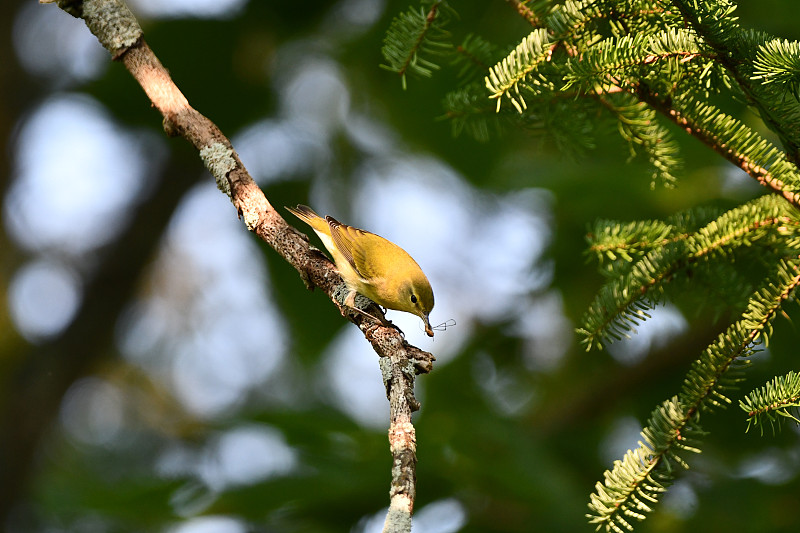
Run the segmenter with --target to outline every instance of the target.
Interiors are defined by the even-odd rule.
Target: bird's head
[[[402,310],[417,315],[423,320],[426,334],[433,338],[433,330],[429,321],[429,315],[434,306],[434,297],[431,285],[421,270],[411,277],[408,283],[403,285],[399,299],[402,303]]]

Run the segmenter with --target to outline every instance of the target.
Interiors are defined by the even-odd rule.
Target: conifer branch
[[[536,70],[542,63],[549,61],[553,49],[546,30],[538,29],[532,32],[505,58],[489,70],[489,75],[485,77],[485,84],[490,93],[489,98],[497,101],[497,111],[499,111],[504,96],[510,101],[517,111],[521,114],[526,107],[526,103],[520,92],[520,84],[524,82],[528,84],[537,84],[538,80],[533,78]]]
[[[500,123],[503,115],[496,113],[495,106],[489,102],[482,87],[475,84],[471,84],[465,87],[452,91],[445,95],[444,103],[445,113],[441,118],[449,120],[454,137],[466,132],[478,142],[487,142],[491,137],[491,133],[501,134],[502,130]]]
[[[753,67],[753,80],[761,80],[763,85],[777,84],[786,86],[789,93],[797,100],[800,96],[800,42],[783,39],[773,39],[760,46]]]
[[[725,253],[737,247],[749,245],[769,232],[778,231],[785,238],[787,233],[800,233],[800,222],[783,201],[768,195],[759,198],[725,213],[685,239],[672,240],[662,247],[654,248],[634,263],[628,273],[613,279],[602,287],[583,318],[583,325],[578,331],[587,350],[601,346],[601,339],[618,340],[629,335],[631,329],[649,317],[647,311],[655,306],[663,297],[664,283],[689,266],[713,254]]]
[[[632,531],[631,519],[643,520],[674,479],[676,468],[687,469],[688,465],[684,457],[686,452],[699,453],[696,443],[703,434],[696,415],[690,413],[681,403],[679,397],[675,396],[654,410],[641,434],[638,449],[629,449],[622,460],[615,460],[612,469],[604,472],[604,483],[597,482],[588,506],[591,512],[587,516],[590,523],[597,524],[596,530],[604,529],[609,532],[622,533],[623,529]]]
[[[631,158],[635,157],[638,151],[643,151],[653,168],[651,186],[655,186],[656,181],[660,181],[668,186],[674,185],[677,180],[674,174],[680,167],[679,148],[669,132],[657,121],[655,112],[646,105],[625,94],[624,105],[614,105],[606,96],[598,95],[597,100],[615,117],[619,133],[629,146]]]
[[[780,311],[784,302],[794,293],[800,283],[800,262],[796,256],[790,260],[780,261],[774,272],[769,275],[765,284],[751,297],[746,310],[741,319],[729,327],[704,353],[693,365],[685,380],[681,393],[682,400],[693,409],[721,407],[732,402],[725,394],[725,390],[733,388],[740,379],[738,375],[726,376],[732,366],[739,360],[743,366],[749,363],[745,358],[753,353],[755,344],[760,341],[767,346],[771,330],[771,322]]]
[[[800,374],[793,371],[784,376],[776,376],[772,381],[767,383],[760,389],[755,389],[740,402],[740,408],[747,413],[747,432],[751,427],[758,427],[763,435],[765,423],[769,422],[774,434],[776,424],[780,429],[782,421],[789,419],[800,425],[800,418],[798,418],[798,410],[800,410]]]
[[[663,220],[643,220],[628,222],[601,219],[595,222],[592,230],[587,236],[589,247],[586,253],[593,254],[600,265],[606,259],[614,261],[622,259],[628,262],[634,262],[636,256],[640,256],[656,248],[664,247],[670,243],[686,239],[713,220],[721,216],[725,212],[713,207],[698,207],[676,213]],[[761,201],[777,203],[777,196],[763,196]]]
[[[600,34],[592,29],[592,21],[607,19],[607,15],[600,3],[594,0],[567,0],[563,3],[555,4],[552,10],[546,17],[545,24],[553,38],[575,46],[589,46],[600,38]]]
[[[633,529],[631,519],[643,520],[675,477],[676,467],[687,468],[686,452],[699,453],[698,440],[703,434],[698,422],[700,411],[722,406],[731,402],[724,393],[739,381],[738,375],[730,369],[747,364],[755,343],[762,337],[767,342],[769,325],[781,308],[783,303],[800,285],[799,260],[781,262],[769,279],[768,283],[753,295],[743,316],[716,339],[693,365],[685,381],[680,395],[664,402],[661,407],[654,411],[642,433],[639,449],[628,451],[623,459],[615,461],[611,471],[606,471],[603,483],[597,482],[595,491],[590,498],[588,519],[600,529],[616,532]]]
[[[689,2],[685,0],[672,0],[672,4],[678,9],[684,18],[704,41],[718,53],[719,61],[730,73],[745,96],[749,105],[756,109],[769,128],[779,136],[787,152],[788,159],[796,165],[800,163],[800,114],[796,109],[788,112],[781,112],[777,99],[771,98],[755,80],[761,79],[753,70],[757,49],[766,38],[751,32],[746,32],[736,23],[737,19],[734,15],[735,5],[727,1],[705,2]]]
[[[726,0],[634,0],[630,2],[583,0],[543,3],[537,14],[528,11],[525,1],[507,0],[536,29],[490,69],[484,81],[499,114],[504,98],[514,107],[504,117],[545,131],[554,139],[563,127],[568,146],[586,142],[592,132],[590,124],[580,128],[569,120],[577,116],[590,123],[600,106],[612,116],[632,155],[645,153],[658,176],[670,183],[678,162],[676,144],[656,115],[660,114],[774,192],[726,212],[696,209],[668,220],[625,224],[606,221],[596,224],[589,249],[610,277],[588,309],[580,333],[587,348],[628,335],[665,296],[673,281],[712,282],[727,301],[749,296],[744,314],[710,345],[690,369],[679,395],[659,405],[648,420],[638,449],[630,452],[607,473],[590,500],[591,521],[609,531],[631,530],[633,519],[643,519],[675,476],[675,470],[686,465],[686,452],[698,452],[699,414],[730,404],[727,391],[735,387],[758,341],[768,342],[772,319],[797,289],[800,242],[800,44],[740,28],[734,16],[734,4]],[[488,136],[485,108],[470,87],[447,96],[455,130],[473,128],[478,135]],[[777,417],[799,417],[797,412],[783,407],[800,401],[783,386],[771,385],[769,403],[761,395],[758,408],[750,408],[754,424]],[[744,100],[780,138],[784,151],[748,125],[721,111],[716,101]],[[755,282],[752,272],[737,267],[741,258],[776,265]],[[571,107],[559,105],[562,98],[571,99]],[[726,257],[734,253],[737,265]]]
[[[542,27],[542,22],[529,7],[519,0],[505,0],[514,7],[516,11],[534,27]]]
[[[453,60],[452,65],[459,69],[456,76],[464,83],[471,81],[477,78],[482,78],[495,61],[497,47],[477,35],[469,34],[464,39],[461,44],[456,47]]]
[[[427,12],[422,6],[418,10],[411,8],[395,17],[386,33],[382,53],[388,64],[380,66],[387,70],[397,73],[401,78],[403,89],[407,88],[406,78],[408,73],[413,73],[425,77],[430,77],[434,71],[440,69],[439,65],[427,57],[444,55],[453,47],[448,41],[449,33],[443,29],[446,22],[442,15],[442,0],[432,1]]]
[[[714,110],[711,106],[684,98],[684,105],[678,105],[678,100],[667,102],[655,96],[646,87],[641,87],[638,93],[640,97],[667,118],[755,179],[761,184],[784,198],[796,207],[800,209],[800,174],[794,164],[787,160],[784,153],[771,146],[766,140],[734,118]],[[752,154],[756,154],[758,158],[754,158]]]
[[[586,253],[594,256],[598,263],[602,265],[606,261],[616,262],[621,261],[632,263],[653,249],[663,247],[671,243],[688,238],[689,233],[676,231],[676,227],[664,221],[658,220],[639,221],[624,223],[607,220],[599,220],[595,222],[593,230],[587,235],[589,246]]]
[[[587,90],[591,90],[596,86],[609,84],[630,90],[640,83],[641,78],[654,68],[668,73],[670,80],[675,80],[679,77],[694,76],[699,83],[706,74],[705,66],[715,58],[705,52],[695,38],[694,34],[688,31],[669,28],[655,33],[643,33],[625,34],[618,37],[610,37],[593,44],[577,57],[570,58],[566,64],[568,71],[565,77],[565,89],[575,84]]]

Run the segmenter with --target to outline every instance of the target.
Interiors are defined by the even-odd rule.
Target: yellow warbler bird
[[[293,214],[312,228],[332,255],[336,266],[349,291],[344,304],[359,311],[355,306],[355,295],[360,293],[383,307],[415,314],[423,320],[427,335],[433,337],[433,332],[428,317],[434,305],[434,295],[428,280],[417,263],[400,247],[378,235],[341,223],[329,216],[322,218],[306,205],[299,205],[295,208],[285,207]]]

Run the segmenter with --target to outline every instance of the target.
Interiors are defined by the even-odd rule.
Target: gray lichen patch
[[[142,35],[142,30],[135,18],[126,5],[118,0],[87,0],[83,2],[82,16],[90,30],[98,39],[101,44],[114,55],[133,46]]]
[[[231,194],[229,181],[227,176],[229,172],[236,167],[236,161],[233,156],[233,150],[221,143],[217,142],[200,150],[200,155],[205,165],[214,177],[218,188],[230,198]]]

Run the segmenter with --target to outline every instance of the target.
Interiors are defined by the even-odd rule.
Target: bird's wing
[[[342,224],[329,216],[325,218],[330,226],[332,240],[339,251],[359,276],[366,280],[384,276],[383,259],[380,254],[374,255],[368,262],[366,249],[378,250],[385,249],[386,243],[391,244],[380,236],[354,227]]]

